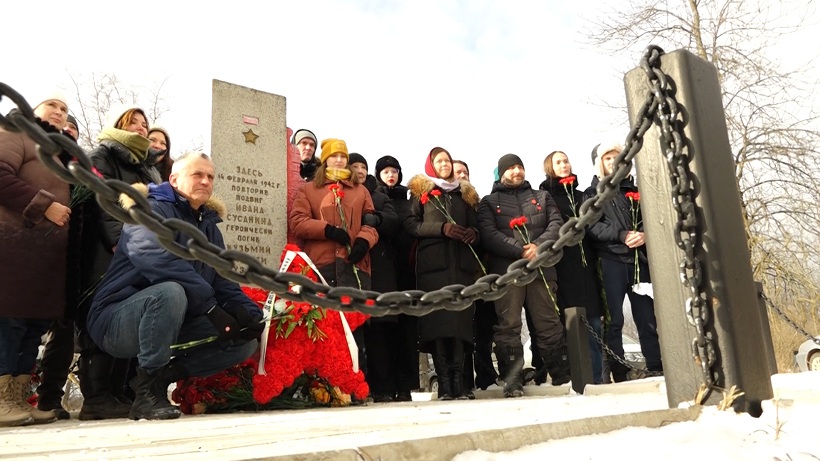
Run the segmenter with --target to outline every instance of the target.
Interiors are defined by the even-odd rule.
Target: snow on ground
[[[763,402],[764,414],[757,419],[745,414],[736,414],[732,411],[719,411],[715,406],[705,407],[697,421],[676,423],[657,429],[633,427],[599,435],[567,438],[528,446],[511,452],[493,453],[482,451],[465,452],[455,457],[452,461],[508,461],[542,459],[554,459],[564,461],[621,461],[662,460],[666,461],[717,460],[770,461],[820,461],[820,372],[775,375],[772,379],[776,394],[774,399]]]

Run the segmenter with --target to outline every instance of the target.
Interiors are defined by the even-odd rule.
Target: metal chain
[[[639,368],[634,366],[618,355],[607,345],[605,340],[597,333],[588,321],[587,316],[579,316],[590,334],[593,338],[601,347],[604,353],[606,353],[608,357],[614,358],[617,362],[635,372],[646,375],[649,371],[644,368]]]
[[[716,349],[711,333],[706,330],[711,318],[711,314],[702,285],[702,263],[695,255],[695,250],[700,246],[696,208],[693,196],[692,176],[688,166],[690,160],[681,118],[671,85],[666,76],[660,69],[663,50],[656,46],[650,46],[641,61],[641,67],[646,74],[651,86],[650,93],[653,97],[652,109],[660,126],[661,142],[669,169],[672,192],[672,204],[677,216],[674,237],[677,245],[683,252],[683,257],[679,267],[681,280],[689,295],[685,303],[686,315],[690,324],[696,328],[696,336],[691,343],[691,349],[694,360],[700,367],[704,386],[707,390],[704,400],[715,386],[718,376],[713,367],[716,361]]]
[[[820,337],[816,337],[812,335],[806,330],[790,318],[763,293],[761,291],[760,295],[767,305],[776,313],[788,324],[796,331],[802,335],[807,339],[812,340],[815,344],[820,345]]]

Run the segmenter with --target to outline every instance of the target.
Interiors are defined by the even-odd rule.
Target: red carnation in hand
[[[572,175],[567,177],[559,179],[559,184],[564,185],[571,186],[575,181],[575,177],[576,176]]]
[[[430,191],[430,195],[437,197],[441,195],[441,191],[437,189]]]
[[[429,195],[426,191],[425,194],[424,192],[420,198],[420,201],[422,205],[426,205],[428,203],[429,199]]]
[[[640,201],[640,193],[638,192],[628,192],[626,193],[625,194],[626,198],[630,199],[631,201],[638,202]]]

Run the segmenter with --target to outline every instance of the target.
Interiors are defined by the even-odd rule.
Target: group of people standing
[[[503,274],[514,260],[534,258],[539,244],[557,239],[562,223],[579,213],[580,205],[594,193],[598,181],[612,172],[614,160],[623,148],[616,143],[601,143],[592,150],[597,173],[590,187],[582,191],[566,154],[557,150],[543,159],[546,178],[536,190],[526,179],[523,162],[517,155],[507,154],[498,159],[497,176],[490,194],[480,199],[469,178],[467,163],[453,159],[446,149],[435,146],[423,160],[424,171],[402,185],[402,167],[392,155],[377,159],[373,176],[363,155],[349,152],[345,142],[336,138],[319,141],[309,129],[296,130],[292,142],[300,151],[303,185],[299,186],[289,218],[292,233],[331,286],[345,286],[382,292],[413,289],[429,291],[452,285],[470,285],[485,274]],[[589,227],[581,244],[567,248],[557,266],[540,268],[537,278],[524,286],[512,286],[495,302],[481,301],[462,310],[439,309],[417,318],[403,314],[373,318],[359,330],[356,338],[375,402],[410,400],[410,391],[419,386],[417,352],[430,352],[437,373],[440,400],[474,398],[473,389],[490,387],[500,376],[506,397],[522,397],[524,382],[524,351],[520,336],[525,317],[532,337],[533,365],[538,367],[536,382],[560,385],[570,380],[562,313],[569,307],[585,307],[589,325],[597,334],[590,337],[594,382],[626,381],[629,368],[625,365],[622,338],[624,296],[629,297],[650,374],[663,373],[652,297],[633,291],[634,284],[650,281],[638,195],[630,176],[614,199],[607,203],[600,221]],[[605,358],[599,336],[616,356]],[[493,344],[498,367],[492,361]]]
[[[75,352],[79,352],[79,381],[84,400],[79,419],[174,419],[181,413],[167,398],[168,384],[189,376],[206,376],[244,361],[256,351],[263,327],[261,310],[233,283],[202,262],[182,259],[159,244],[160,236],[142,226],[120,223],[100,207],[85,186],[67,184],[49,171],[36,155],[36,144],[26,133],[0,128],[0,280],[0,426],[39,424],[71,417],[61,404],[64,387]],[[300,150],[302,183],[297,185],[288,222],[292,233],[329,285],[378,291],[435,290],[454,285],[470,285],[485,274],[502,274],[513,261],[536,258],[538,244],[556,239],[561,226],[595,190],[598,180],[611,173],[621,146],[602,143],[592,151],[598,174],[583,193],[565,152],[553,152],[543,161],[546,178],[537,189],[529,185],[521,158],[511,153],[499,157],[493,191],[482,199],[469,181],[469,167],[438,146],[420,160],[425,171],[403,183],[402,167],[396,157],[383,156],[376,160],[373,176],[365,156],[350,152],[343,139],[318,140],[310,130],[298,130],[291,141]],[[539,370],[537,381],[560,385],[570,380],[562,315],[567,306],[586,307],[588,322],[615,355],[608,360],[614,381],[627,380],[621,337],[624,297],[628,295],[650,373],[663,373],[652,297],[633,291],[633,285],[650,280],[637,190],[630,176],[578,246],[567,248],[557,266],[539,268],[538,276],[525,286],[511,286],[495,302],[481,301],[461,310],[438,309],[420,317],[402,314],[375,317],[353,333],[359,348],[359,360],[376,402],[407,401],[419,386],[419,351],[432,354],[442,400],[474,398],[473,389],[488,387],[502,378],[506,397],[523,396],[522,310],[533,339],[533,363]],[[171,159],[169,131],[151,124],[140,106],[113,107],[90,155],[97,175],[137,186],[156,215],[182,220],[199,229],[212,245],[225,246],[218,226],[227,207],[212,195],[215,170],[209,155],[194,152]],[[33,108],[37,123],[44,131],[77,140],[80,130],[60,92],[41,97]],[[27,402],[41,339],[47,332],[36,405]],[[590,340],[595,383],[605,380],[600,342]],[[188,236],[177,233],[163,236],[185,246]],[[65,150],[58,156],[63,165],[74,160]],[[126,211],[134,201],[120,200]],[[493,346],[499,367],[492,363]]]
[[[159,280],[147,274],[148,266],[139,269],[141,281],[123,287],[124,273],[116,273],[138,255],[149,256],[144,245],[135,250],[123,244],[140,226],[124,226],[101,208],[88,188],[63,182],[36,157],[36,143],[23,132],[0,128],[0,253],[5,256],[0,275],[0,426],[40,424],[71,417],[60,402],[75,353],[79,351],[78,376],[84,400],[78,419],[143,418],[155,419],[179,416],[156,382],[156,368],[164,368],[163,357],[150,357],[138,347],[126,348],[123,336],[146,325],[134,318],[114,332],[102,331],[115,316],[105,309],[122,295],[133,295],[142,281],[151,286]],[[193,160],[175,165],[170,154],[170,136],[165,128],[149,125],[148,113],[138,106],[113,106],[89,156],[98,176],[136,185],[176,184],[166,195],[193,204],[189,190],[181,182]],[[76,142],[81,132],[76,119],[69,115],[67,99],[58,91],[40,97],[33,109],[38,124],[45,132],[64,135]],[[41,339],[48,332],[48,337],[42,356],[36,406],[27,403]],[[74,159],[64,150],[58,158],[65,165]],[[151,342],[150,335],[133,334],[137,341]],[[167,279],[179,279],[185,271],[162,275]],[[162,366],[151,369],[145,365],[158,362]],[[170,342],[177,333],[165,335]],[[168,383],[178,378],[171,373]]]

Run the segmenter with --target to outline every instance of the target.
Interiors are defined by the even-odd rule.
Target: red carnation
[[[569,185],[571,186],[575,181],[575,176],[567,176],[569,177],[562,178],[559,180],[559,184],[564,185]]]
[[[430,191],[430,195],[437,197],[441,195],[441,191],[437,189]]]
[[[420,198],[420,201],[422,205],[426,205],[428,203],[429,199],[429,195],[426,191],[425,194],[424,192]]]
[[[638,202],[640,201],[640,193],[638,192],[628,192],[626,193],[625,194],[626,198],[630,199],[631,201]]]

